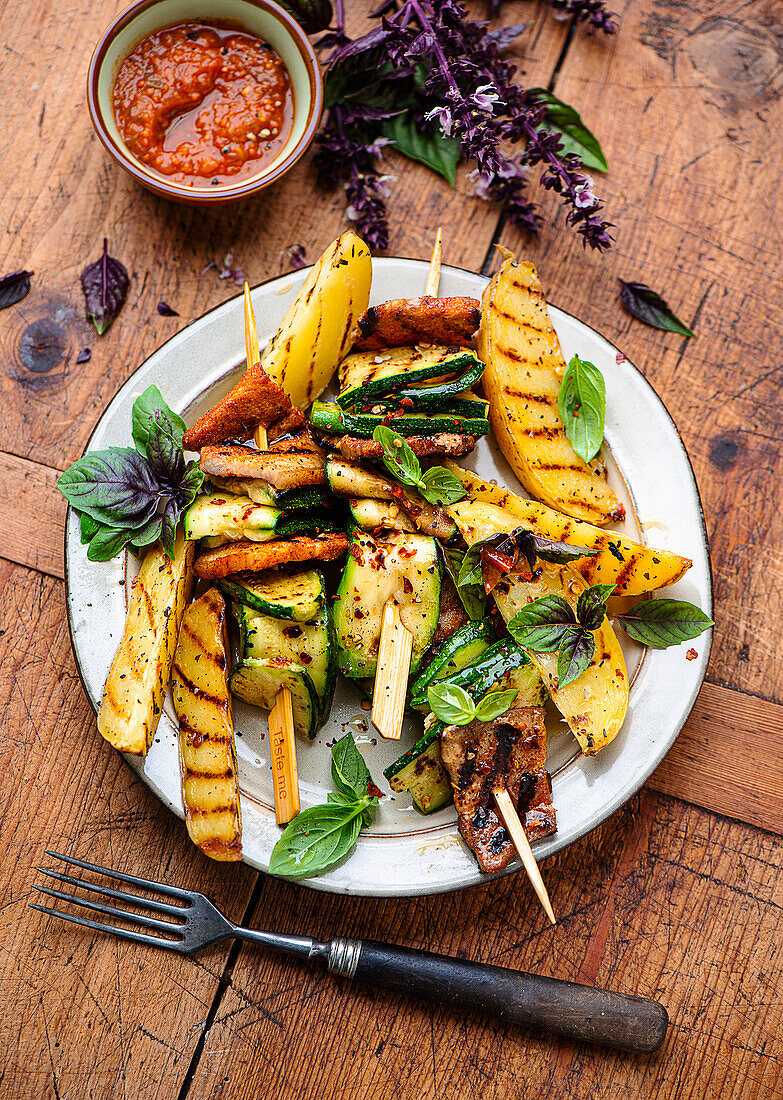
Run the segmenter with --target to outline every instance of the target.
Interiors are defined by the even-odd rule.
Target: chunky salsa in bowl
[[[164,196],[192,203],[224,202],[247,196],[267,186],[296,162],[313,139],[322,106],[322,85],[317,60],[304,31],[271,0],[206,0],[192,5],[185,0],[143,0],[120,16],[99,43],[90,67],[88,95],[94,127],[107,149],[139,182]]]

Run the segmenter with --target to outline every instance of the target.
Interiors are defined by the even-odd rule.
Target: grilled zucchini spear
[[[179,753],[186,823],[190,837],[201,851],[217,861],[241,860],[241,821],[233,722],[233,706],[227,680],[228,635],[225,600],[216,588],[211,588],[185,611],[172,669],[172,695],[179,726]]]
[[[541,283],[532,263],[519,263],[510,255],[483,295],[481,325],[478,336],[478,354],[485,364],[483,387],[490,404],[489,420],[503,454],[526,489],[536,499],[576,519],[602,526],[622,516],[621,506],[602,472],[585,463],[576,453],[567,438],[558,410],[558,396],[565,364],[556,333],[552,327]]]
[[[157,545],[147,552],[132,590],[123,635],[108,675],[98,715],[98,727],[104,738],[118,750],[145,756],[155,734],[168,684],[174,650],[184,610],[191,594],[194,581],[192,567],[196,545],[186,541],[180,531],[175,542],[173,559],[168,558],[161,546]]]

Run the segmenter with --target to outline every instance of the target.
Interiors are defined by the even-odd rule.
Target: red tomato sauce
[[[263,40],[234,26],[200,22],[181,23],[158,31],[140,41],[122,63],[114,83],[113,102],[117,126],[130,151],[148,167],[178,183],[200,188],[241,180],[257,173],[277,155],[291,132],[294,103],[289,74],[282,60]]]

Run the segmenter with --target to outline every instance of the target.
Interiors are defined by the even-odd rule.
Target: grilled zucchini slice
[[[379,425],[386,425],[402,436],[422,436],[443,433],[478,436],[489,433],[489,421],[484,417],[485,403],[479,401],[471,402],[476,408],[477,416],[466,416],[450,411],[449,407],[427,413],[413,413],[401,412],[388,415],[357,414],[344,412],[336,403],[318,401],[313,404],[310,415],[311,424],[320,431],[332,433],[344,433],[361,438],[372,438],[375,430]]]
[[[248,539],[252,541],[265,541],[273,535],[282,513],[278,508],[255,504],[249,497],[213,494],[198,497],[185,512],[184,521],[185,538],[191,540],[218,537],[225,541]]]
[[[453,794],[450,780],[441,760],[439,741],[439,723],[435,723],[410,749],[383,772],[394,792],[410,792],[414,807],[423,814],[433,813],[451,801]]]
[[[172,696],[179,727],[179,755],[186,824],[191,839],[208,857],[223,861],[241,860],[241,818],[233,721],[233,704],[227,681],[228,640],[225,601],[217,589],[211,588],[185,610],[172,668]]]
[[[489,617],[482,620],[467,623],[445,641],[413,684],[410,691],[411,704],[414,708],[430,710],[426,692],[430,685],[440,680],[447,679],[462,669],[473,664],[490,646],[496,638],[495,629]]]
[[[348,356],[340,366],[341,392],[337,400],[340,407],[346,409],[367,398],[380,397],[415,384],[462,378],[469,371],[475,371],[478,361],[474,353],[467,349],[454,350],[443,346],[427,347],[406,347],[377,351],[362,351]],[[460,389],[466,389],[474,383],[466,382]]]
[[[359,678],[375,676],[384,605],[392,597],[399,606],[401,622],[413,633],[411,672],[417,670],[436,630],[440,606],[441,570],[435,540],[418,534],[397,533],[381,541],[362,531],[354,530],[344,573],[333,602],[332,617],[337,644],[338,668],[348,677]]]
[[[336,679],[336,663],[327,610],[324,606],[317,618],[309,622],[293,622],[261,614],[242,604],[234,604],[232,609],[239,626],[241,663],[251,662],[258,659],[279,659],[299,665],[306,669],[319,698],[319,727],[330,713]]]
[[[218,587],[235,602],[246,606],[253,611],[279,619],[300,622],[310,622],[318,617],[325,604],[325,585],[323,573],[317,569],[310,569],[299,572],[281,569],[254,574],[237,574],[218,579]]]
[[[349,503],[349,510],[356,525],[366,531],[375,532],[382,529],[412,532],[416,531],[416,525],[401,508],[398,503],[379,500],[353,498]]]
[[[109,671],[98,715],[98,728],[104,738],[118,750],[145,756],[154,737],[168,686],[172,660],[184,610],[191,596],[194,580],[192,568],[195,548],[180,532],[175,540],[173,560],[169,558],[159,544],[145,554],[136,583],[132,586],[123,636]]]
[[[316,737],[320,716],[320,701],[311,677],[305,667],[285,658],[267,658],[244,661],[232,672],[229,683],[231,692],[239,698],[270,711],[274,705],[277,694],[282,687],[288,688],[291,694],[295,733],[311,740]]]

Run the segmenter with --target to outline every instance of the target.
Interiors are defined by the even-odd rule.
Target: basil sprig
[[[151,385],[134,403],[132,415],[134,449],[114,447],[85,455],[70,466],[58,479],[58,489],[80,516],[82,543],[89,543],[87,555],[90,561],[107,561],[128,546],[140,550],[160,539],[168,556],[172,557],[177,525],[183,510],[191,504],[202,484],[203,475],[195,461],[185,463],[182,441],[185,422],[166,405],[157,387]]]
[[[606,402],[606,391],[603,375],[595,365],[575,355],[569,363],[562,380],[558,396],[558,407],[568,440],[578,455],[588,462],[597,454],[604,437]]]
[[[454,684],[443,683],[431,685],[428,689],[428,698],[431,710],[439,720],[448,725],[466,725],[474,720],[489,722],[507,712],[513,703],[518,693],[517,688],[486,693],[477,704],[464,688]]]
[[[563,688],[580,676],[589,665],[595,652],[594,632],[600,628],[606,615],[606,602],[614,590],[613,584],[591,586],[580,594],[575,612],[566,599],[552,594],[533,601],[514,615],[507,625],[510,634],[519,645],[535,652],[558,652],[558,687]],[[629,636],[638,642],[657,648],[665,648],[696,637],[714,624],[700,609],[685,601],[664,599],[643,602],[616,618]]]
[[[285,877],[297,877],[319,873],[333,866],[348,854],[356,843],[362,826],[370,824],[373,809],[378,803],[378,797],[370,792],[374,788],[369,771],[351,735],[347,734],[332,747],[332,778],[338,790],[329,794],[327,802],[307,809],[298,814],[284,830],[272,852],[270,862],[270,873]]]
[[[463,499],[468,493],[459,478],[443,466],[435,466],[423,472],[420,463],[406,440],[387,426],[378,425],[373,432],[373,439],[383,446],[383,462],[389,472],[404,485],[417,489],[425,500],[435,505],[449,505]]]

